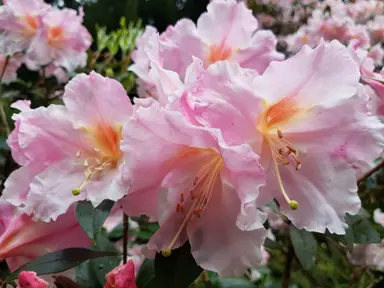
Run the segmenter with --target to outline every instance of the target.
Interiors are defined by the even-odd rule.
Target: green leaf
[[[313,234],[302,229],[300,230],[293,226],[290,226],[290,236],[293,247],[296,255],[301,264],[305,270],[310,270],[314,266],[316,257],[317,247],[317,242]]]
[[[84,202],[79,202],[76,209],[76,213],[77,219],[79,223],[90,238],[95,241],[100,231],[114,204],[114,202],[110,200],[106,199],[95,208],[93,207],[92,203],[88,201]]]
[[[220,287],[223,288],[255,288],[255,285],[247,280],[238,278],[239,279],[234,278],[232,279],[222,279]]]
[[[360,244],[364,244],[379,243],[381,242],[380,234],[376,231],[368,220],[362,216],[358,215],[347,215],[346,217],[346,221],[349,226],[348,230],[347,228],[347,233],[353,233],[354,239],[354,243]]]
[[[6,280],[9,281],[17,278],[18,274],[22,271],[33,271],[37,273],[37,275],[56,273],[60,272],[65,271],[89,259],[110,256],[116,254],[112,252],[102,251],[95,251],[84,248],[69,248],[47,254],[31,261],[21,267],[8,276]]]
[[[158,288],[186,288],[199,276],[202,271],[201,267],[197,265],[191,253],[190,249],[190,245],[188,242],[181,247],[171,251],[173,253],[168,257],[164,257],[162,254],[158,253],[155,259],[155,269],[156,279],[158,284]]]
[[[92,247],[93,250],[98,251],[111,251],[113,256],[90,260],[80,265],[77,270],[77,278],[81,280],[82,284],[83,282],[90,284],[83,287],[100,287],[104,287],[106,280],[105,275],[119,265],[121,261],[121,256],[116,256],[118,255],[117,251],[112,243],[108,240],[107,236],[102,233],[97,236],[97,245]],[[92,283],[97,283],[92,286],[91,282]]]
[[[97,278],[93,275],[93,271],[91,266],[88,260],[80,265],[76,266],[76,282],[83,288],[102,288],[103,286],[98,282]]]
[[[137,275],[136,282],[139,288],[157,288],[157,282],[155,276],[155,261],[151,259],[146,259],[140,268]]]
[[[353,231],[351,228],[347,228],[349,229],[346,229],[346,234],[342,235],[340,235],[332,234],[332,237],[337,240],[340,241],[350,252],[353,248],[353,246],[355,239]]]

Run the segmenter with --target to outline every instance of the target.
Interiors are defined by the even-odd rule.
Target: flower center
[[[55,46],[59,46],[60,42],[63,38],[64,34],[64,30],[62,27],[58,26],[53,26],[49,28],[48,36],[48,40],[51,45]]]
[[[223,159],[219,154],[212,150],[208,149],[212,155],[198,171],[194,177],[187,183],[183,191],[180,195],[180,199],[176,206],[176,212],[186,214],[180,226],[168,247],[161,252],[166,257],[171,255],[171,251],[180,235],[186,228],[189,222],[195,217],[200,218],[201,214],[206,208],[213,192],[214,187],[223,165]],[[186,194],[185,191],[189,191]],[[188,209],[184,208],[188,206]]]
[[[28,36],[34,36],[37,30],[38,26],[38,21],[36,17],[37,16],[34,16],[27,14],[22,19],[24,23],[24,33]]]
[[[77,164],[83,166],[85,169],[85,180],[79,187],[72,189],[73,195],[79,195],[80,193],[85,187],[90,180],[98,174],[102,174],[107,169],[111,169],[116,168],[120,159],[122,154],[120,148],[121,133],[122,125],[111,126],[103,123],[96,125],[91,129],[84,127],[82,129],[89,137],[93,147],[91,151],[78,151],[76,156],[77,158]]]
[[[233,53],[232,49],[227,47],[223,44],[219,44],[221,45],[213,45],[209,47],[208,58],[209,65],[215,63],[219,61],[227,60],[231,57]]]
[[[296,170],[300,170],[301,164],[299,158],[299,151],[293,144],[284,137],[282,132],[278,127],[283,126],[303,112],[303,109],[297,106],[291,97],[288,97],[269,107],[264,114],[259,125],[259,129],[263,135],[265,143],[267,144],[270,150],[274,169],[282,195],[293,211],[298,208],[298,202],[290,199],[284,187],[282,179],[279,170],[279,165],[288,165],[293,161],[295,164]]]

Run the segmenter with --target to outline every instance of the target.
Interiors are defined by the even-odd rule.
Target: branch
[[[384,160],[377,165],[371,169],[358,179],[357,182],[358,185],[362,183],[361,182],[365,181],[368,178],[373,174],[378,171],[382,168],[384,167]]]
[[[5,128],[7,136],[10,134],[9,124],[8,123],[7,119],[2,103],[0,103],[0,118]],[[4,66],[0,75],[0,94],[2,97],[2,80],[9,62],[10,58],[8,55],[5,60]]]
[[[126,264],[127,262],[127,258],[128,250],[127,252],[128,246],[128,217],[124,212],[123,217],[123,264]]]

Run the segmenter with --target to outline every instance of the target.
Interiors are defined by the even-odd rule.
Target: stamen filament
[[[271,148],[271,152],[273,163],[274,169],[276,174],[280,189],[281,192],[286,201],[289,205],[292,210],[296,210],[298,207],[298,202],[294,200],[291,200],[286,192],[284,187],[283,184],[279,170],[277,160],[273,150]],[[270,147],[271,147],[271,142],[266,136],[265,140],[266,139]]]

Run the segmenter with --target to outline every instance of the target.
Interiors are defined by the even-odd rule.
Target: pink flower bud
[[[48,282],[44,281],[43,279],[39,278],[35,272],[29,271],[22,271],[18,276],[18,284],[17,288],[48,288]]]
[[[128,263],[117,267],[106,275],[107,282],[104,287],[105,288],[137,288],[136,284],[135,275],[135,271],[134,262],[131,260],[129,260]]]

